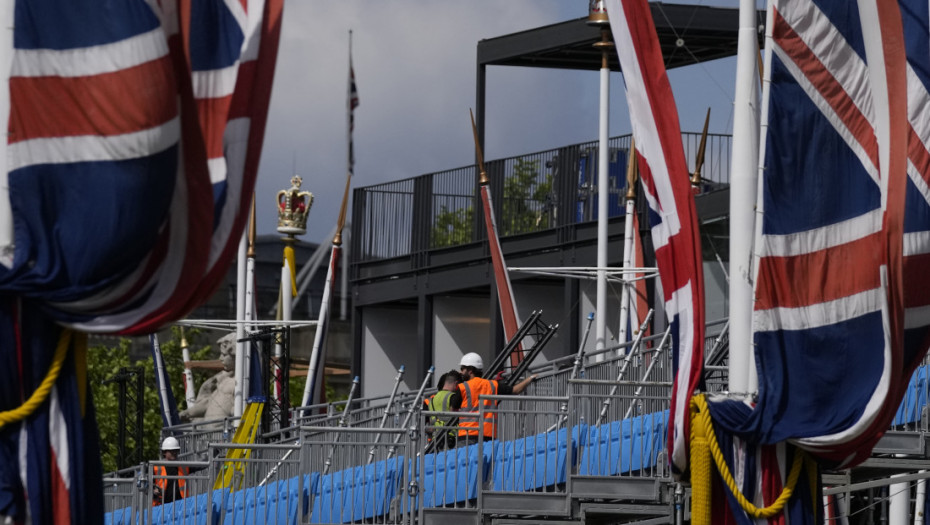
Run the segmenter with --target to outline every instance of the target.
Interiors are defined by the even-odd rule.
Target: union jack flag
[[[13,27],[6,177],[9,193],[0,197],[10,213],[0,226],[14,242],[1,247],[0,288],[5,298],[0,307],[0,356],[4,388],[0,390],[0,410],[16,409],[35,389],[48,370],[61,331],[56,322],[95,332],[147,333],[189,312],[211,294],[225,273],[242,231],[257,171],[277,50],[282,1],[191,0],[127,0],[108,4],[104,15],[92,0],[16,0]],[[48,400],[24,423],[0,427],[0,481],[0,516],[36,523],[101,523],[99,456],[92,404],[87,401],[83,356],[71,348]]]
[[[762,217],[754,318],[755,353],[761,381],[758,403],[750,412],[721,403],[712,406],[713,417],[723,429],[749,437],[752,442],[774,444],[788,439],[828,461],[850,466],[866,458],[896,411],[907,365],[903,361],[904,296],[902,290],[902,249],[908,142],[906,62],[902,49],[901,17],[897,2],[882,0],[858,3],[778,1],[774,2],[769,16],[771,64],[766,137],[763,142]]]
[[[675,375],[671,405],[668,447],[673,468],[678,472],[686,471],[689,432],[688,403],[701,378],[703,364],[704,308],[703,268],[697,220],[676,108],[648,3],[644,0],[609,0],[607,8],[624,78],[642,184],[648,204],[652,236],[664,297],[665,308],[672,326],[673,364]]]
[[[233,0],[148,2],[137,0],[121,3],[110,16],[89,19],[95,3],[88,1],[37,0],[17,2],[13,64],[10,76],[9,185],[16,239],[12,267],[0,269],[0,287],[47,301],[56,318],[83,330],[99,332],[147,333],[192,310],[212,292],[227,269],[241,232],[258,165],[280,27],[281,0],[247,4]]]

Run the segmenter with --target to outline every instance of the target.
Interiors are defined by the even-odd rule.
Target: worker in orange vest
[[[457,386],[462,399],[459,412],[468,412],[479,413],[480,403],[487,407],[497,402],[481,399],[481,396],[494,395],[514,395],[522,393],[530,383],[536,379],[536,375],[529,376],[512,387],[497,381],[483,378],[483,361],[480,355],[472,352],[464,355],[460,362],[460,368],[464,381]],[[485,441],[495,438],[497,434],[496,413],[486,411],[483,423],[473,418],[461,417],[459,424],[459,445],[476,442],[479,432]]]
[[[184,466],[166,466],[160,465],[154,467],[153,476],[153,505],[159,505],[185,498],[187,494],[185,476],[189,475],[189,469]],[[166,461],[177,461],[180,450],[180,444],[176,438],[169,436],[164,439],[161,448],[163,456]]]

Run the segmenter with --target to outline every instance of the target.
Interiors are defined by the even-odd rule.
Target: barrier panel
[[[572,426],[587,426],[587,434],[582,445],[577,476],[604,476],[665,478],[669,475],[665,456],[671,382],[647,383],[628,381],[615,382],[590,380],[575,380],[571,382],[570,421]]]
[[[308,523],[347,523],[363,521],[367,523],[390,524],[408,523],[412,510],[406,488],[407,482],[413,479],[413,451],[408,431],[401,429],[376,429],[303,427],[301,431],[302,471],[315,473],[318,477],[312,480],[307,497]]]

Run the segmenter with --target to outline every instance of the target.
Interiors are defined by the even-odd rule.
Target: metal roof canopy
[[[587,24],[587,17],[581,18],[479,41],[477,45],[477,68],[476,115],[480,142],[484,144],[484,124],[486,69],[487,65],[534,67],[582,70],[600,70],[601,54],[592,45],[601,39],[600,28]],[[662,3],[650,3],[653,18],[667,68],[670,69],[735,55],[737,50],[739,9]],[[613,71],[620,71],[617,53],[610,53],[609,64]],[[764,27],[765,11],[758,13],[759,27]]]

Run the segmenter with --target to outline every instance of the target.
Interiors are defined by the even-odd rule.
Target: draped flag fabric
[[[171,0],[156,2],[129,0],[109,3],[104,13],[90,0],[16,0],[9,88],[10,102],[6,174],[12,223],[0,223],[0,230],[12,232],[13,244],[0,247],[0,290],[5,296],[0,324],[0,351],[4,388],[0,390],[0,411],[17,409],[46,375],[57,344],[51,337],[64,333],[55,322],[85,331],[147,334],[191,311],[211,294],[225,274],[242,231],[258,167],[280,31],[282,0],[243,2]],[[101,523],[99,455],[93,411],[87,391],[84,356],[71,349],[64,360],[49,399],[22,423],[7,423],[0,432],[0,516],[35,523]]]
[[[0,289],[42,299],[56,319],[86,331],[146,334],[193,309],[210,295],[224,275],[241,233],[257,170],[280,28],[281,0],[249,3],[250,11],[240,2],[151,2],[132,0],[116,4],[106,17],[94,15],[96,4],[89,1],[36,0],[16,2],[13,64],[10,77],[9,184],[15,246],[12,266],[0,268]]]
[[[905,201],[907,152],[916,145],[908,142],[906,66],[898,2],[882,0],[851,2],[800,2],[776,0],[771,11],[771,80],[763,158],[761,238],[757,238],[758,263],[754,320],[755,356],[761,380],[756,407],[734,402],[711,403],[715,425],[757,444],[774,444],[788,439],[830,463],[849,467],[867,458],[896,411],[909,373],[903,350],[904,306],[902,283],[902,248]]]
[[[171,386],[170,380],[165,369],[165,365],[157,334],[150,334],[150,345],[153,362],[156,387],[159,397],[160,412],[162,417],[164,427],[168,427],[180,424],[176,403]]]
[[[354,110],[359,104],[359,98],[355,80],[354,69],[352,62],[351,43],[351,38],[350,40],[349,67],[347,103],[348,133],[348,175],[351,177],[354,173],[354,142],[353,138],[354,130]]]
[[[0,426],[0,520],[41,525],[103,523],[102,476],[99,441],[90,388],[87,382],[86,355],[86,335],[74,333],[55,325],[36,303],[10,296],[4,296],[0,302],[0,383],[0,412],[15,409],[36,390],[47,374],[60,346],[65,351],[60,371],[45,401],[27,418]]]
[[[930,346],[930,274],[927,270],[930,266],[930,123],[924,110],[930,105],[930,3],[916,0],[900,0],[900,4],[908,66],[907,80],[908,102],[908,178],[905,207],[903,253],[904,305],[905,309],[903,370],[899,376],[899,389],[896,397],[900,399],[911,376]]]
[[[651,230],[666,311],[672,326],[673,363],[675,376],[672,394],[668,446],[673,469],[679,474],[687,468],[687,447],[689,431],[688,403],[701,378],[703,361],[704,327],[704,296],[701,253],[696,213],[674,100],[665,70],[662,55],[648,3],[644,0],[608,0],[607,9],[623,73],[642,183],[650,211]]]

